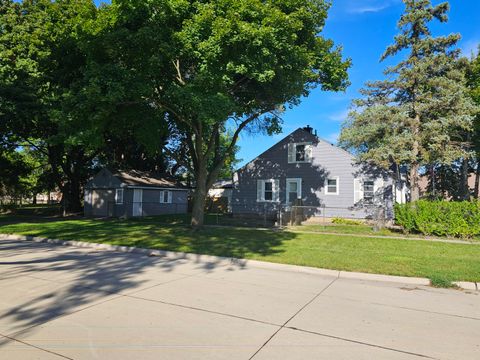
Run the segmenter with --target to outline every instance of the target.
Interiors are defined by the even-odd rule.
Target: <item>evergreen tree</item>
[[[456,33],[447,36],[433,37],[429,28],[429,23],[434,20],[444,23],[448,20],[447,13],[450,7],[447,2],[432,7],[431,0],[404,0],[405,10],[398,23],[399,32],[392,45],[388,47],[382,56],[381,61],[399,55],[406,55],[399,63],[385,70],[386,80],[368,83],[361,91],[363,98],[354,102],[355,107],[342,129],[340,143],[347,148],[354,149],[361,160],[368,160],[386,168],[397,166],[405,166],[409,169],[410,201],[416,201],[419,197],[419,172],[422,167],[434,163],[450,163],[459,159],[468,159],[471,155],[471,147],[465,135],[471,132],[473,118],[476,108],[468,94],[466,86],[465,71],[466,62],[459,59],[460,52],[455,46],[461,36]]]
[[[477,56],[472,59],[467,74],[468,84],[470,91],[472,97],[477,106],[480,106],[480,47],[479,45]],[[475,118],[474,124],[473,143],[475,151],[476,157],[476,171],[474,191],[474,197],[478,199],[479,198],[480,184],[480,114],[479,112]]]

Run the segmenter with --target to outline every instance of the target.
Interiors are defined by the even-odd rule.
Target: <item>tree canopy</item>
[[[307,96],[311,90],[318,86],[325,90],[343,90],[346,86],[349,61],[344,61],[339,48],[335,48],[333,42],[320,36],[327,16],[328,2],[316,0],[272,1],[250,0],[240,1],[224,0],[206,1],[156,0],[145,2],[112,1],[116,20],[113,30],[118,41],[117,52],[111,60],[124,64],[153,87],[149,99],[178,135],[188,152],[190,167],[195,179],[195,190],[192,225],[203,224],[203,209],[207,192],[223,167],[226,158],[231,154],[242,131],[273,133],[280,131],[281,121],[278,112],[281,106],[294,106],[299,104],[302,96]],[[226,142],[225,134],[231,134]]]

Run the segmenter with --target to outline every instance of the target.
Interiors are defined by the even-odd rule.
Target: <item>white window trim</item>
[[[288,162],[289,163],[296,163],[294,164],[301,163],[311,163],[312,161],[313,156],[312,154],[313,150],[313,146],[312,142],[300,142],[296,143],[291,143],[293,148],[293,158],[291,162],[289,157]],[[305,145],[305,160],[303,161],[297,161],[296,158],[296,147],[299,145]],[[308,150],[307,146],[311,146]]]
[[[169,190],[162,190],[160,191],[160,195],[159,202],[162,204],[171,204],[172,202],[172,192]],[[164,201],[165,191],[167,194],[167,202]]]
[[[280,202],[279,197],[279,190],[281,189],[277,189],[275,185],[277,180],[275,179],[259,179],[256,181],[260,181],[262,182],[262,186],[261,199],[257,198],[257,202],[272,203],[276,203]],[[271,181],[272,185],[272,200],[265,200],[265,183],[266,183]]]
[[[124,201],[124,189],[115,189],[115,204],[118,205],[122,205]],[[121,201],[119,201],[119,193],[121,193]]]
[[[339,195],[339,186],[340,188],[339,176],[335,176],[337,177],[330,177],[325,179],[325,187],[324,185],[325,191],[325,195]],[[328,189],[328,180],[336,180],[336,192],[329,192]]]
[[[297,199],[301,199],[302,197],[302,179],[300,178],[287,178],[286,181],[286,185],[285,189],[286,193],[286,203],[287,205],[290,203],[289,194],[290,193],[289,188],[289,183],[292,182],[296,182],[297,184]]]

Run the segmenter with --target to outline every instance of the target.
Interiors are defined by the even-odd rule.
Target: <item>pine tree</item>
[[[468,86],[470,90],[471,95],[475,103],[480,107],[480,45],[478,48],[477,56],[472,58],[469,68],[467,72]],[[478,112],[474,122],[474,126],[473,143],[476,155],[476,170],[474,192],[474,197],[478,199],[480,190],[480,112]]]
[[[410,201],[416,201],[419,197],[419,172],[422,167],[434,163],[451,163],[456,160],[469,157],[471,153],[469,142],[465,140],[465,134],[472,130],[473,115],[476,108],[468,94],[465,77],[465,69],[466,63],[459,58],[460,52],[455,46],[461,36],[456,33],[447,36],[433,37],[428,24],[435,19],[444,24],[448,19],[449,4],[445,2],[433,7],[430,0],[404,0],[405,10],[398,23],[399,33],[381,57],[381,61],[391,57],[405,55],[397,65],[385,69],[386,80],[367,83],[365,88],[360,91],[364,98],[354,101],[354,108],[342,129],[340,141],[343,146],[354,150],[359,156],[359,160],[368,160],[386,168],[397,166],[405,166],[409,169]]]

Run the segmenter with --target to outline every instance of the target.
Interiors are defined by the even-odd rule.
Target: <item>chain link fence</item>
[[[284,205],[279,207],[278,214],[278,226],[282,227],[287,226],[307,224],[321,224],[325,225],[331,223],[332,219],[336,218],[356,220],[368,220],[374,223],[374,226],[383,227],[387,221],[386,210],[384,206],[375,205],[358,207],[341,207],[327,206],[323,204],[319,206],[293,205]]]

